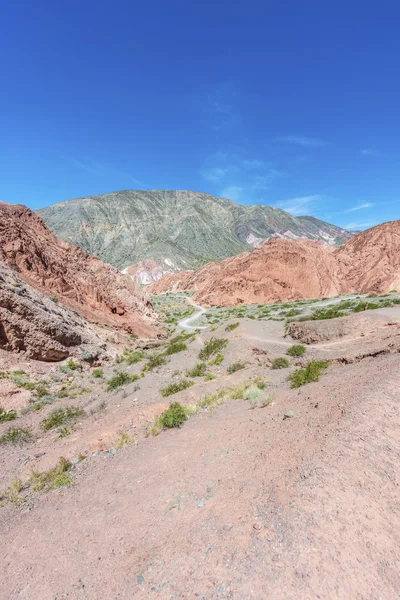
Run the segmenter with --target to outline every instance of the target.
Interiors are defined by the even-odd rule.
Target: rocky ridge
[[[274,237],[285,239],[307,238],[320,241],[328,247],[338,246],[351,237],[353,233],[311,217],[304,216],[296,217],[280,209],[264,205],[246,206],[206,194],[188,191],[174,191],[154,190],[144,191],[126,190],[103,195],[79,198],[55,204],[37,211],[50,229],[60,238],[82,248],[87,252],[123,270],[134,265],[133,270],[138,269],[142,274],[139,278],[152,279],[152,266],[143,275],[143,265],[135,267],[140,261],[147,260],[160,266],[165,270],[165,260],[183,270],[198,268],[208,262],[226,258],[261,246],[265,241]]]
[[[97,259],[88,255],[79,248],[58,239],[49,231],[40,217],[24,206],[0,203],[0,260],[11,268],[30,286],[75,311],[89,321],[109,325],[143,337],[153,337],[157,335],[152,308],[146,296],[130,278],[123,275],[114,267],[102,263]]]
[[[400,221],[392,221],[362,232],[337,249],[326,248],[320,243],[307,240],[293,240],[274,239],[270,240],[257,249],[222,261],[213,262],[187,275],[177,274],[162,279],[149,287],[150,293],[163,293],[167,291],[196,291],[194,298],[199,304],[225,306],[248,303],[259,303],[322,297],[330,297],[345,293],[357,292],[370,293],[383,293],[400,287]]]

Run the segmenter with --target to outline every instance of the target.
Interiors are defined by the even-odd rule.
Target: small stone
[[[200,508],[204,507],[204,500],[200,500],[197,504],[198,507]]]
[[[262,527],[260,523],[257,523],[253,524],[253,529],[258,530],[256,531],[260,531]]]
[[[45,455],[47,453],[43,452],[41,452],[34,454],[35,459],[36,458],[39,458]]]
[[[78,457],[74,457],[71,461],[73,465],[75,465],[79,463],[80,461]]]
[[[287,410],[289,411],[285,412],[283,418],[284,420],[290,418],[294,417],[295,413],[293,410]]]
[[[143,576],[139,575],[137,578],[137,584],[139,584],[139,585],[144,583],[144,579]]]

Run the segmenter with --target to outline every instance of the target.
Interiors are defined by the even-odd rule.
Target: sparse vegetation
[[[160,353],[158,354],[154,354],[149,357],[143,368],[143,372],[152,371],[156,368],[157,368],[166,364],[166,358],[164,354]]]
[[[266,384],[265,380],[261,377],[260,376],[256,376],[253,380],[254,384],[258,387],[257,388],[261,390],[265,389],[266,385]]]
[[[298,357],[303,355],[306,351],[306,347],[303,345],[294,345],[287,349],[286,354],[293,357]]]
[[[5,411],[3,407],[0,407],[0,423],[8,422],[13,420],[16,419],[16,412],[13,410],[9,411]]]
[[[226,326],[225,331],[229,332],[234,330],[235,329],[239,326],[239,322],[233,322],[235,323],[231,323]]]
[[[228,374],[232,374],[236,372],[245,368],[245,366],[243,363],[237,362],[236,363],[232,363],[227,369]]]
[[[170,384],[164,388],[161,389],[160,392],[163,397],[167,397],[173,394],[177,393],[194,385],[194,382],[189,380],[182,380],[182,381]]]
[[[67,407],[66,409],[58,408],[53,410],[42,420],[41,425],[43,430],[47,431],[60,426],[72,423],[80,417],[85,415],[84,409],[77,407]]]
[[[117,389],[122,386],[135,381],[140,377],[136,374],[129,375],[127,372],[119,371],[107,381],[107,387],[108,391]]]
[[[220,339],[216,338],[212,338],[206,342],[203,347],[198,356],[200,360],[208,360],[214,355],[220,353],[220,351],[226,347],[228,343],[227,339],[220,338]]]
[[[292,388],[297,388],[308,383],[318,381],[322,373],[327,369],[329,365],[329,361],[321,361],[315,360],[310,362],[303,368],[298,369],[293,373],[289,375],[287,379],[290,383]]]
[[[93,378],[103,378],[104,375],[103,370],[104,369],[98,368],[97,368],[93,370],[92,375]]]
[[[0,444],[21,444],[29,442],[32,438],[32,432],[30,428],[15,427],[10,427],[0,438]]]
[[[216,376],[214,374],[210,373],[209,373],[204,376],[204,381],[208,381],[216,379]]]
[[[136,439],[135,438],[130,436],[126,431],[121,431],[117,440],[115,444],[115,449],[119,450],[132,443],[136,443]]]
[[[186,370],[186,373],[185,373],[187,377],[200,377],[205,376],[207,367],[205,363],[203,362],[199,362],[201,363],[198,363],[191,369]]]
[[[165,355],[168,356],[179,352],[184,351],[188,348],[187,347],[186,343],[182,340],[179,340],[175,341],[171,341],[168,345],[165,351]]]
[[[168,409],[164,411],[148,429],[148,435],[158,435],[163,429],[180,427],[188,418],[188,410],[184,406],[179,403],[175,402],[170,405]]]
[[[144,356],[144,352],[140,350],[137,350],[125,349],[122,354],[118,357],[117,362],[120,363],[124,363],[129,366],[133,364],[135,364],[143,360]]]
[[[218,366],[222,363],[224,359],[224,355],[222,353],[218,353],[212,360],[208,362],[208,365],[211,366]]]
[[[69,471],[72,465],[69,461],[62,457],[61,457],[56,467],[48,471],[42,473],[35,471],[33,471],[29,480],[28,481],[34,491],[46,492],[64,487],[70,486],[72,483],[72,477]]]
[[[279,357],[272,360],[271,369],[282,369],[287,368],[290,366],[290,362],[285,358],[283,357]]]

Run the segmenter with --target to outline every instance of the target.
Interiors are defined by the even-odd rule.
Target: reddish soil
[[[383,293],[400,287],[400,220],[383,224],[361,233],[347,241],[344,245],[334,251],[317,242],[300,239],[295,241],[279,239],[271,239],[257,249],[225,260],[207,264],[193,273],[179,277],[179,274],[163,278],[148,288],[151,293],[161,293],[169,291],[196,291],[194,298],[200,304],[211,306],[217,305],[226,306],[251,303],[260,303],[321,297],[332,297],[342,293],[363,292]]]
[[[32,211],[22,205],[11,205],[0,202],[0,260],[8,265],[20,275],[29,285],[45,294],[57,297],[58,301],[77,312],[92,322],[111,325],[142,337],[153,337],[157,335],[151,304],[131,278],[122,274],[114,267],[107,265],[85,253],[79,248],[59,240],[47,228],[42,220]]]
[[[394,600],[400,596],[399,512],[400,398],[400,309],[363,313],[364,320],[373,314],[374,326],[358,324],[357,332],[337,333],[341,325],[325,322],[324,342],[308,345],[305,357],[293,360],[291,369],[269,370],[270,358],[281,356],[293,341],[285,337],[282,323],[241,320],[238,328],[227,334],[224,323],[213,333],[200,334],[186,351],[172,356],[168,365],[140,380],[140,389],[133,390],[134,383],[113,395],[99,388],[73,402],[89,408],[103,399],[107,405],[84,418],[71,436],[55,441],[53,432],[43,432],[35,441],[23,447],[0,446],[1,488],[7,486],[13,474],[25,478],[32,468],[49,469],[61,455],[71,459],[79,452],[86,452],[88,457],[74,467],[74,486],[42,495],[31,495],[25,504],[0,508],[2,575],[0,582],[1,599],[52,600],[97,600],[169,598],[183,599],[298,600],[321,599]],[[181,428],[145,438],[141,428],[173,400],[188,404],[210,391],[245,381],[257,374],[269,380],[264,393],[273,395],[272,405],[254,408],[245,400],[229,400],[211,413],[203,411],[191,417]],[[162,399],[157,390],[173,378],[172,371],[194,365],[203,341],[212,335],[229,339],[223,364],[214,371],[219,377],[209,383],[196,378],[196,385],[169,398]],[[286,379],[296,363],[304,363],[312,358],[329,358],[333,362],[319,381],[291,390]],[[115,453],[107,452],[121,428],[136,436],[137,442]],[[35,431],[49,407],[19,418],[21,424],[31,423]],[[241,359],[247,368],[227,376],[227,364]],[[29,362],[30,368],[49,375],[54,366]],[[57,406],[69,405],[65,398]],[[0,434],[10,424],[2,424]]]

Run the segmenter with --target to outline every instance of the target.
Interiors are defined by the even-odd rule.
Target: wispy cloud
[[[354,212],[360,210],[374,207],[376,205],[373,203],[365,203],[353,207],[344,211],[343,210],[343,214]]]
[[[236,201],[243,200],[249,202],[260,202],[259,194],[263,190],[268,190],[274,180],[285,175],[274,164],[263,160],[257,157],[251,157],[247,153],[242,151],[226,152],[220,151],[209,156],[200,170],[200,174],[208,181],[218,185],[219,189],[215,192]]]
[[[70,163],[72,167],[83,170],[91,174],[99,177],[110,176],[116,178],[120,178],[125,181],[129,180],[133,185],[140,187],[147,187],[144,183],[127,172],[117,169],[113,166],[100,164],[94,161],[88,160],[83,161],[70,156],[65,155],[61,157]]]
[[[370,148],[366,148],[361,150],[361,154],[365,156],[378,156],[378,153],[372,149]]]
[[[232,200],[236,202],[241,202],[239,201],[243,200],[243,195],[245,191],[245,189],[239,186],[227,186],[229,187],[223,189],[221,192],[221,196],[228,199]]]
[[[321,196],[319,194],[310,195],[297,197],[275,203],[274,206],[282,209],[296,216],[303,215],[308,212],[309,213],[318,201],[321,200]]]
[[[282,136],[278,136],[275,141],[286,143],[307,147],[314,148],[318,147],[327,146],[329,143],[326,141],[301,135],[286,135]]]
[[[230,129],[236,125],[240,120],[240,116],[235,106],[235,101],[237,94],[235,87],[230,83],[222,83],[215,88],[212,92],[208,93],[205,103],[203,107],[204,111],[208,116],[210,126],[216,131],[220,131],[226,129]]]
[[[362,229],[371,227],[376,223],[370,222],[366,222],[368,223],[362,222],[364,223],[356,222],[351,222],[353,223],[349,223],[343,227],[347,228],[346,229],[354,230],[355,229]]]

